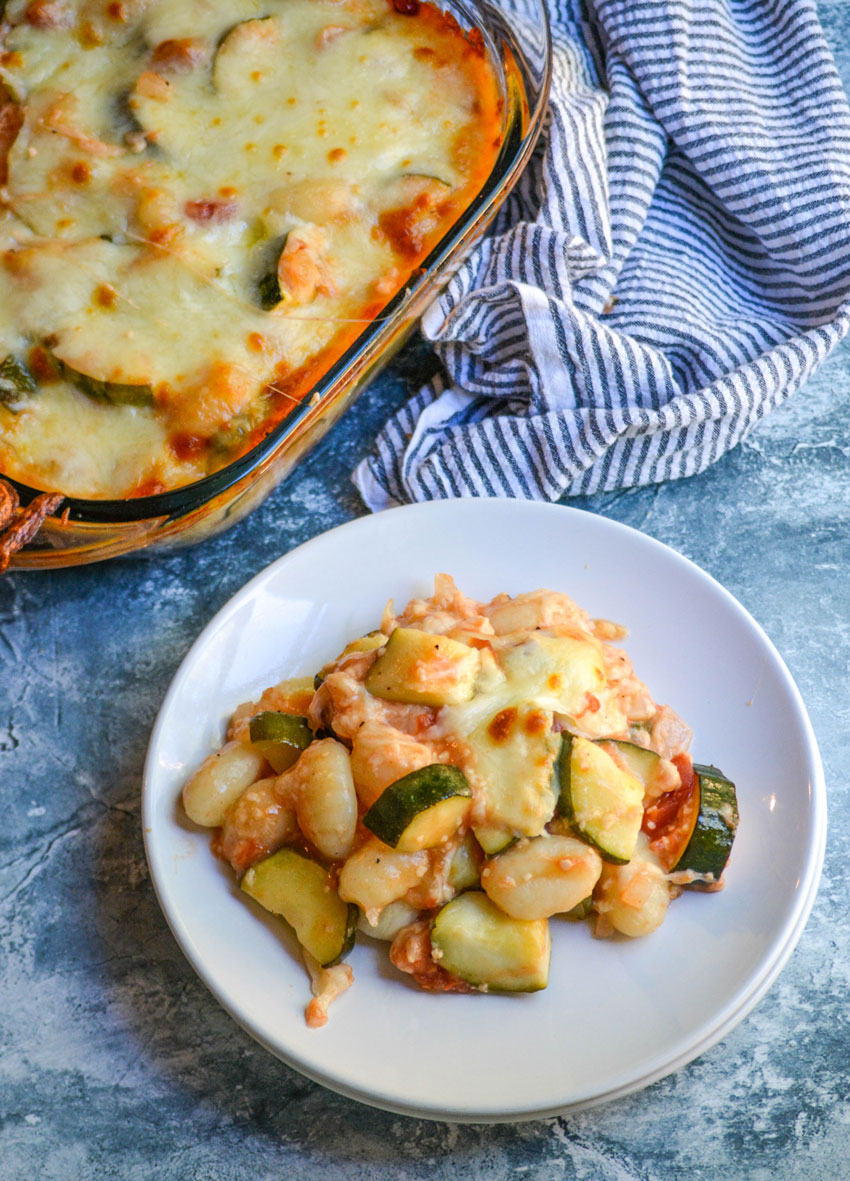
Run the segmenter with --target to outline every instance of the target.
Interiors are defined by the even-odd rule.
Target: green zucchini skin
[[[340,899],[328,870],[296,849],[285,847],[248,869],[241,882],[242,890],[267,910],[285,919],[293,928],[300,944],[325,968],[340,962],[350,951],[355,940],[359,908]]]
[[[363,824],[380,840],[394,848],[398,847],[406,831],[427,811],[454,797],[471,798],[471,787],[460,769],[450,765],[436,763],[412,772],[388,786],[363,817]]]
[[[568,911],[564,912],[560,917],[572,922],[578,922],[583,921],[591,915],[593,898],[590,895],[578,903]]]
[[[277,270],[266,273],[258,282],[257,286],[259,306],[265,310],[270,310],[276,307],[282,300]]]
[[[715,767],[695,763],[692,768],[697,779],[700,800],[698,817],[688,844],[674,867],[675,872],[692,872],[710,880],[684,883],[686,888],[705,890],[719,881],[730,856],[739,821],[739,814],[735,784]]]
[[[556,815],[571,824],[574,824],[574,812],[572,806],[570,788],[570,760],[572,745],[572,735],[567,731],[563,731],[561,738],[561,745],[555,762],[554,771],[555,789],[557,793]]]
[[[250,720],[249,733],[252,745],[266,758],[276,772],[280,774],[294,764],[300,754],[314,739],[314,735],[305,718],[273,711],[263,711]]]
[[[116,405],[152,406],[154,402],[153,391],[149,384],[132,385],[101,380],[80,372],[52,355],[51,362],[59,377],[93,400]],[[38,384],[22,363],[10,355],[0,361],[0,402],[11,407],[21,395],[36,393]]]
[[[0,403],[8,409],[14,410],[17,403],[23,396],[36,393],[38,386],[34,379],[24,365],[10,354],[0,361]]]
[[[256,284],[258,305],[264,310],[271,311],[283,301],[283,295],[280,288],[278,273],[278,261],[287,241],[288,233],[277,238],[265,241],[259,248],[263,261],[263,268]]]
[[[274,711],[262,711],[251,719],[249,728],[251,741],[279,741],[303,749],[312,742],[313,734],[305,717]]]
[[[111,382],[94,378],[78,371],[54,356],[52,359],[57,368],[60,377],[93,400],[115,405],[150,406],[154,404],[153,390],[149,384],[135,385]]]
[[[254,421],[250,413],[243,413],[233,417],[228,424],[215,432],[209,440],[209,446],[214,452],[228,454],[243,442],[258,423]]]

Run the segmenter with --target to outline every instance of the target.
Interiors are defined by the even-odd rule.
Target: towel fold
[[[696,474],[738,443],[762,416],[801,386],[850,328],[850,111],[811,0],[596,0],[556,0],[550,4],[554,46],[553,84],[547,124],[531,165],[491,229],[422,320],[422,333],[435,347],[444,369],[384,426],[373,454],[353,475],[367,507],[457,496],[513,496],[548,500]]]

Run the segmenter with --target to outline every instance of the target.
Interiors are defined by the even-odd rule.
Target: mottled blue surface
[[[850,1176],[850,905],[847,740],[850,724],[850,348],[844,347],[799,395],[759,425],[747,442],[702,476],[676,484],[592,498],[577,505],[624,522],[676,547],[720,580],[766,628],[797,680],[822,748],[831,807],[825,876],[810,922],[786,969],[754,1012],[723,1042],[679,1072],[631,1097],[570,1118],[489,1128],[450,1126],[388,1115],[333,1095],[280,1064],[244,1034],[210,996],[179,951],[158,909],[145,865],[139,816],[139,781],[150,728],[171,677],[200,628],[246,579],[298,543],[363,512],[348,474],[425,359],[410,348],[288,482],[253,517],[219,539],[174,556],[0,580],[0,948],[0,1178],[254,1180],[274,1177],[480,1179],[520,1178],[665,1181],[670,1178],[833,1181]],[[850,77],[850,3],[832,0],[820,8],[845,81]]]

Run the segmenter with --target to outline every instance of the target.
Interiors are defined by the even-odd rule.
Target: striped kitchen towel
[[[478,247],[421,322],[445,369],[390,420],[353,478],[369,508],[442,497],[503,495],[547,500],[697,474],[743,438],[763,414],[801,387],[850,327],[850,112],[811,0],[550,0],[555,56],[551,106],[542,146],[484,242]]]

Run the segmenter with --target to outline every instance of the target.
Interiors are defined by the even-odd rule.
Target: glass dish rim
[[[359,360],[368,354],[385,325],[395,326],[402,317],[403,310],[452,253],[485,208],[509,179],[525,166],[541,132],[548,103],[552,74],[552,44],[550,18],[545,0],[538,0],[543,36],[543,66],[535,104],[527,109],[525,128],[519,124],[515,114],[509,125],[497,159],[481,190],[393,298],[303,396],[295,408],[246,453],[220,469],[193,482],[162,492],[136,497],[94,499],[65,495],[62,504],[63,517],[76,524],[112,525],[140,523],[154,519],[165,522],[177,520],[220,497],[258,469],[286,443],[312,411],[316,410],[348,369],[356,371]],[[14,487],[24,505],[49,490],[32,486],[0,471],[0,477]],[[475,13],[484,15],[485,6],[499,12],[498,6],[487,0],[435,0],[446,7],[471,8]],[[521,61],[516,63],[524,79],[527,75]]]

